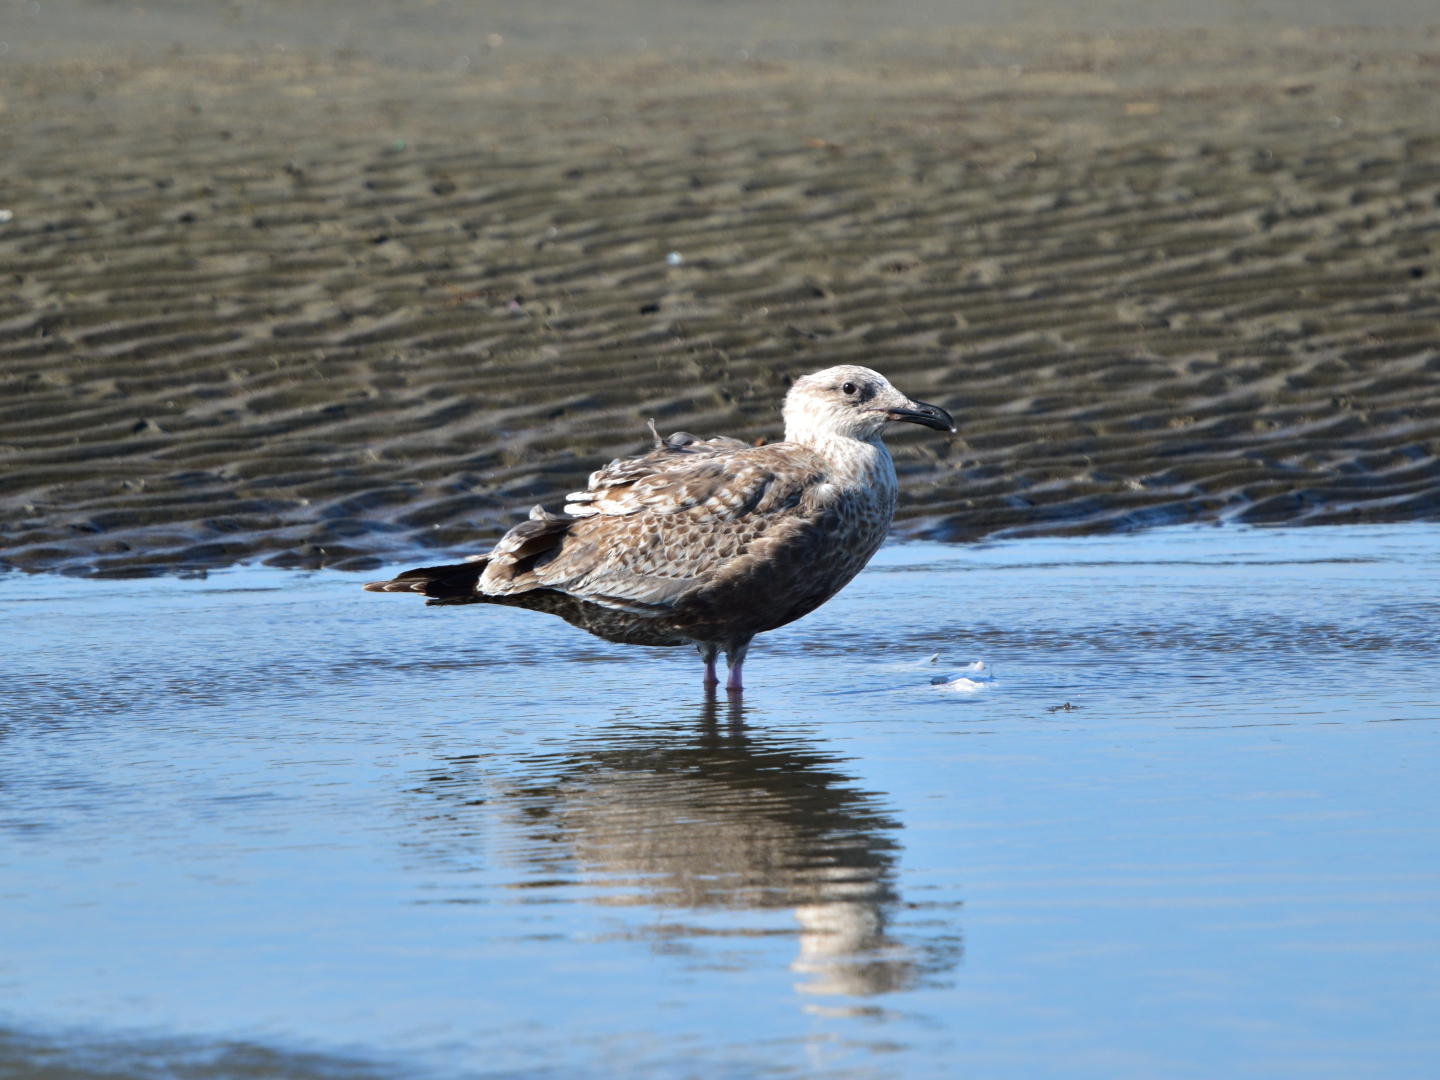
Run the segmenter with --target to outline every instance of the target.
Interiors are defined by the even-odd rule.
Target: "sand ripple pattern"
[[[896,432],[903,532],[951,540],[1029,531],[1082,532],[1211,518],[1250,522],[1436,519],[1440,502],[1440,37],[1316,34],[1270,42],[1155,35],[963,36],[795,58],[664,55],[476,60],[463,70],[399,71],[347,53],[0,67],[0,205],[14,214],[0,232],[0,560],[12,568],[120,575],[215,567],[240,560],[362,569],[427,548],[474,551],[538,502],[553,504],[603,461],[646,445],[645,427],[774,439],[788,379],[833,363],[865,363],[960,419],[955,438]]]

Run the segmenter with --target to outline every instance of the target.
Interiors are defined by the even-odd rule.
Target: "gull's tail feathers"
[[[447,605],[491,602],[492,598],[479,593],[476,587],[479,579],[489,564],[489,558],[485,557],[457,564],[411,569],[388,581],[369,582],[363,586],[366,591],[379,592],[412,592],[427,596],[427,605]]]

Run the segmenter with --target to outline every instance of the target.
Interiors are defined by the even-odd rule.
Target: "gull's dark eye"
[[[847,395],[853,395],[858,392],[858,387],[852,382],[845,382],[841,387],[842,392]]]

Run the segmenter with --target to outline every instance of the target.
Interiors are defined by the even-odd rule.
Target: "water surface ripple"
[[[1415,525],[1293,530],[1189,528],[1110,537],[891,547],[835,602],[756,645],[744,703],[704,698],[693,655],[612,647],[529,611],[426,608],[360,592],[352,575],[243,567],[196,580],[0,579],[6,665],[0,720],[0,1073],[29,1077],[956,1077],[1425,1076],[1440,1050],[1432,1023],[1440,980],[1440,819],[1433,780],[1440,723],[1440,529]]]

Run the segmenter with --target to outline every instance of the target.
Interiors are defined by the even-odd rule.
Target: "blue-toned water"
[[[692,653],[610,647],[543,615],[501,608],[427,609],[409,598],[362,593],[356,576],[242,569],[195,580],[104,582],[12,575],[0,579],[0,1074],[24,1076],[847,1077],[1427,1077],[1440,1055],[1440,526],[1287,530],[1181,529],[1107,538],[888,547],[848,590],[813,616],[756,642],[743,704],[706,700]]]

